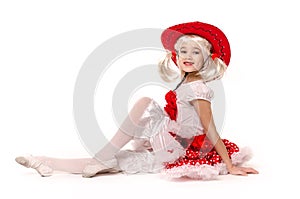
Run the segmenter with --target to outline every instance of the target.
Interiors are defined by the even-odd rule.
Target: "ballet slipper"
[[[84,169],[82,173],[82,177],[89,178],[94,176],[100,173],[106,173],[110,172],[111,173],[115,173],[119,172],[119,169],[117,169],[117,161],[115,158],[110,160],[100,162],[100,161],[95,162],[87,165]]]
[[[53,169],[48,166],[44,164],[36,158],[31,155],[27,156],[20,156],[15,158],[15,161],[21,165],[26,167],[28,168],[32,168],[36,170],[42,177],[47,177],[52,175],[53,171]]]

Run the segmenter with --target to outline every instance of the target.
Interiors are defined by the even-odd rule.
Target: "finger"
[[[247,176],[247,172],[242,170],[244,169],[242,168],[237,168],[234,173],[236,175],[238,175]]]
[[[252,168],[243,168],[243,171],[248,172],[246,173],[258,174],[258,171]]]
[[[248,172],[246,172],[242,170],[240,170],[240,175],[245,176],[249,175],[246,173]]]

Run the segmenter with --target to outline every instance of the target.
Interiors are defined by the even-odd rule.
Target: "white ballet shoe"
[[[82,173],[82,177],[89,178],[94,176],[97,174],[102,173],[113,172],[111,173],[119,172],[119,169],[117,169],[117,161],[115,158],[107,161],[103,161],[103,163],[102,163],[98,161],[94,163],[88,164],[84,169]]]
[[[53,171],[53,169],[46,165],[42,163],[42,162],[30,155],[28,156],[20,156],[15,158],[15,161],[21,165],[26,167],[28,168],[32,168],[36,170],[42,177],[47,177],[52,175]]]

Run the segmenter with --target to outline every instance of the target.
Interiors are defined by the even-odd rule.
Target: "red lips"
[[[187,66],[191,66],[195,63],[186,61],[182,63]]]

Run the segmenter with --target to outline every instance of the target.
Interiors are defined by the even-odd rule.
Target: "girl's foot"
[[[115,159],[110,159],[112,160],[104,161],[102,162],[104,163],[98,162],[100,161],[95,160],[95,162],[88,164],[84,169],[82,173],[82,177],[83,177],[87,178],[92,177],[99,173],[109,173],[107,172],[115,173],[120,171],[117,168],[117,160]]]
[[[20,156],[15,158],[15,161],[21,165],[22,165],[28,168],[32,168],[36,170],[42,177],[47,177],[52,175],[53,169],[48,166],[44,164],[39,160],[31,155],[29,156]]]

